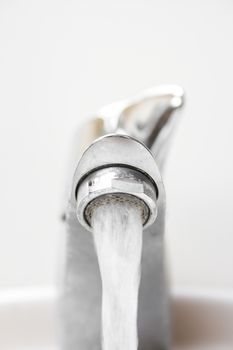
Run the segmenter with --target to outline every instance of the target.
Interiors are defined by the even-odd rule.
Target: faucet
[[[87,231],[92,231],[91,220],[93,210],[104,197],[113,196],[118,200],[135,200],[142,210],[143,234],[142,271],[138,305],[138,328],[139,350],[166,350],[170,348],[169,290],[167,279],[164,249],[165,208],[165,195],[161,174],[163,170],[171,132],[176,121],[176,115],[184,103],[184,93],[182,88],[176,85],[164,85],[147,90],[135,97],[111,104],[103,108],[82,127],[77,139],[79,144],[74,153],[74,162],[77,166],[73,179],[70,198],[66,215],[67,233],[66,259],[64,277],[64,286],[61,300],[63,344],[64,350],[101,350],[101,280],[92,235]]]

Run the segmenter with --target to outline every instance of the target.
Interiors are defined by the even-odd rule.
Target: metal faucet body
[[[124,176],[128,177],[132,185],[132,179],[138,179],[134,172],[140,171],[139,182],[148,190],[143,192],[137,184],[132,189],[132,193],[137,188],[137,197],[143,200],[153,214],[150,224],[145,226],[143,237],[142,266],[142,275],[139,293],[138,314],[138,324],[139,350],[170,349],[170,323],[167,278],[164,254],[165,202],[164,190],[160,172],[163,167],[170,132],[176,119],[175,115],[177,110],[183,105],[183,91],[179,86],[169,85],[148,90],[134,98],[115,103],[102,109],[81,129],[78,138],[80,144],[75,151],[75,156],[78,166],[73,179],[71,194],[66,216],[68,234],[67,239],[66,262],[64,278],[64,287],[62,299],[63,339],[64,350],[97,350],[101,349],[101,281],[92,235],[88,231],[88,222],[82,219],[84,210],[77,197],[77,192],[80,188],[82,202],[86,205],[85,198],[86,192],[90,193],[87,186],[100,186],[91,190],[92,193],[104,193],[100,191],[124,192],[125,188],[119,180],[120,167],[124,166]],[[149,177],[156,186],[156,208],[152,207],[150,201],[154,194],[147,181]],[[103,181],[113,173],[114,186],[108,185]],[[87,178],[97,171],[98,181],[93,181]],[[78,211],[77,202],[82,211]],[[104,187],[100,184],[105,183]]]

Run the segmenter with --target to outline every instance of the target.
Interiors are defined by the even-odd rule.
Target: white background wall
[[[74,132],[81,121],[102,105],[135,93],[142,89],[161,83],[179,83],[185,88],[187,95],[186,108],[173,142],[167,165],[165,181],[167,193],[168,216],[167,241],[172,280],[174,285],[233,288],[233,129],[233,2],[229,0],[210,1],[90,0],[48,0],[32,1],[0,0],[0,157],[0,233],[0,287],[5,288],[29,285],[46,285],[56,283],[63,227],[59,219],[62,208],[68,161]]]

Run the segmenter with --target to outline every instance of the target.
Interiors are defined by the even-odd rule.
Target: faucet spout
[[[169,135],[173,127],[175,119],[174,114],[183,104],[184,94],[181,87],[168,85],[148,90],[135,97],[109,105],[100,110],[82,129],[78,139],[81,144],[75,152],[76,161],[79,160],[73,180],[67,215],[67,228],[68,232],[64,291],[62,301],[62,317],[64,324],[64,350],[100,350],[101,290],[101,281],[92,236],[88,231],[92,231],[91,222],[92,210],[105,198],[114,198],[120,201],[126,199],[141,208],[142,221],[144,229],[142,256],[142,276],[139,294],[138,319],[139,350],[170,349],[169,308],[168,293],[164,252],[165,194],[160,172],[164,159],[164,150],[167,146]]]

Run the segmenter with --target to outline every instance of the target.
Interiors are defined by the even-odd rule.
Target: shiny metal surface
[[[157,189],[149,178],[141,172],[135,169],[129,168],[122,164],[122,166],[109,167],[91,172],[77,187],[77,216],[79,221],[87,230],[91,231],[92,229],[90,224],[91,220],[90,217],[92,214],[92,207],[96,206],[98,203],[106,201],[110,198],[115,201],[133,201],[141,208],[142,214],[142,220],[144,229],[150,226],[155,220],[157,216],[157,207],[156,203],[157,199]]]
[[[124,193],[135,196],[144,201],[149,210],[148,220],[145,224],[145,228],[149,227],[155,220],[157,215],[157,205],[156,203],[159,193],[163,191],[162,186],[163,186],[160,174],[153,156],[149,150],[140,142],[126,135],[112,134],[100,138],[90,145],[83,155],[76,170],[73,181],[72,196],[73,203],[77,203],[77,215],[83,226],[90,230],[90,226],[86,222],[84,214],[86,206],[94,199],[105,194],[120,193]]]
[[[71,194],[67,214],[67,228],[68,232],[63,296],[62,300],[63,338],[63,350],[97,350],[101,349],[100,311],[101,307],[101,281],[92,236],[79,222],[76,215],[76,190],[78,183],[92,172],[107,166],[126,165],[147,175],[156,184],[158,191],[156,203],[158,214],[154,223],[146,229],[143,238],[142,265],[142,276],[139,294],[138,317],[139,350],[166,350],[170,348],[170,323],[166,269],[164,259],[165,198],[164,190],[159,169],[163,165],[170,133],[174,124],[176,111],[183,105],[183,91],[181,87],[168,85],[149,90],[131,99],[115,103],[104,108],[98,113],[77,133],[78,147],[73,150],[74,162],[78,166],[73,179]],[[107,135],[101,141],[101,147],[94,147],[92,143],[98,138]],[[150,147],[151,153],[146,147]]]
[[[156,158],[157,164],[160,168],[164,161],[173,129],[177,121],[180,110],[184,103],[184,92],[181,86],[175,85],[161,85],[144,91],[130,98],[110,104],[99,110],[87,123],[83,125],[81,132],[77,136],[79,140],[79,159],[88,146],[95,140],[101,136],[114,133],[125,134],[135,138],[139,141],[143,143],[152,150],[153,154]]]
[[[96,140],[86,149],[81,158],[76,169],[73,180],[71,197],[75,202],[75,193],[76,187],[80,182],[82,178],[91,172],[96,169],[117,165],[123,165],[137,169],[144,173],[157,185],[158,189],[163,186],[161,176],[153,155],[149,149],[144,144],[129,136],[116,133],[114,134],[107,135]]]

